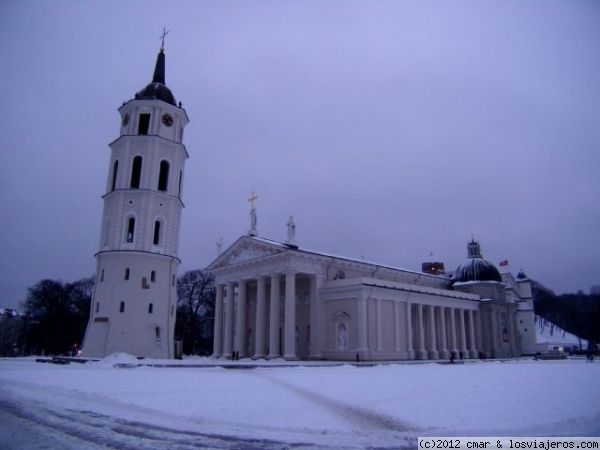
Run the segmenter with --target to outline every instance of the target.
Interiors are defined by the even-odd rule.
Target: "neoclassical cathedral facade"
[[[482,258],[479,243],[474,240],[468,243],[468,258],[452,275],[417,272],[301,249],[294,240],[281,243],[258,237],[252,232],[239,239],[219,256],[208,268],[216,278],[216,303],[213,357],[229,358],[233,355],[258,359],[265,358],[379,361],[386,360],[422,360],[517,357],[535,352],[535,335],[530,281],[522,272],[515,278],[509,273],[502,274],[490,263]]]

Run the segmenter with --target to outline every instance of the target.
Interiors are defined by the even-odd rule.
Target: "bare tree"
[[[25,311],[30,323],[28,341],[30,351],[52,354],[68,354],[74,352],[81,344],[89,316],[90,304],[94,282],[93,278],[85,278],[72,283],[66,283],[56,280],[44,279],[29,288],[27,298],[24,303]]]
[[[206,270],[191,270],[179,277],[177,286],[178,300],[177,320],[175,333],[178,340],[183,340],[183,353],[190,355],[206,355],[211,353],[212,348],[214,325],[215,288],[213,275]]]

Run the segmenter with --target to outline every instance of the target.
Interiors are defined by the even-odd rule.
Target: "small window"
[[[160,228],[161,222],[159,221],[155,221],[154,227],[153,242],[154,245],[160,245]]]
[[[153,303],[150,303],[148,306],[148,314],[153,314]]]
[[[125,304],[122,300],[120,303],[120,307],[119,311],[120,313],[124,313],[125,309]]]
[[[175,275],[172,275],[172,286],[175,286]]]
[[[156,280],[156,271],[152,270],[154,271],[151,271],[151,282],[155,282]]]
[[[170,166],[168,161],[162,160],[160,164],[158,184],[158,191],[168,191],[169,172]]]
[[[178,196],[181,196],[182,180],[182,172],[181,170],[179,175],[178,190]]]
[[[129,280],[130,276],[130,269],[128,268],[126,268],[125,271],[124,279],[127,280]]]
[[[135,218],[131,217],[128,220],[126,241],[130,243],[134,241],[135,223]]]
[[[174,307],[175,306],[171,305],[171,317],[174,316]]]
[[[149,130],[150,118],[150,114],[144,113],[139,115],[139,121],[138,134],[141,135],[147,135]]]
[[[96,302],[95,307],[95,313],[98,313],[99,312],[99,308],[100,304],[99,302]]]
[[[104,269],[101,270],[100,281],[103,282],[104,280]]]
[[[140,188],[141,176],[142,165],[143,161],[142,157],[138,155],[133,158],[131,177],[130,187],[136,189]]]
[[[115,190],[116,186],[117,177],[118,171],[118,160],[115,160],[113,167],[113,173],[111,190]]]
[[[161,340],[160,333],[160,327],[157,326],[155,329],[155,332],[156,340],[159,341]]]

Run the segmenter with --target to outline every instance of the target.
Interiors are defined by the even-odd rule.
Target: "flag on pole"
[[[500,261],[499,266],[503,267],[504,266],[508,266],[508,260],[505,259],[505,260]]]

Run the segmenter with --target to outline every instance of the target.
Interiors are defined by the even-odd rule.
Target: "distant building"
[[[422,272],[430,274],[439,275],[444,274],[445,272],[444,267],[444,263],[442,262],[426,262],[422,263]]]
[[[600,295],[600,285],[595,285],[590,288],[590,295]]]

